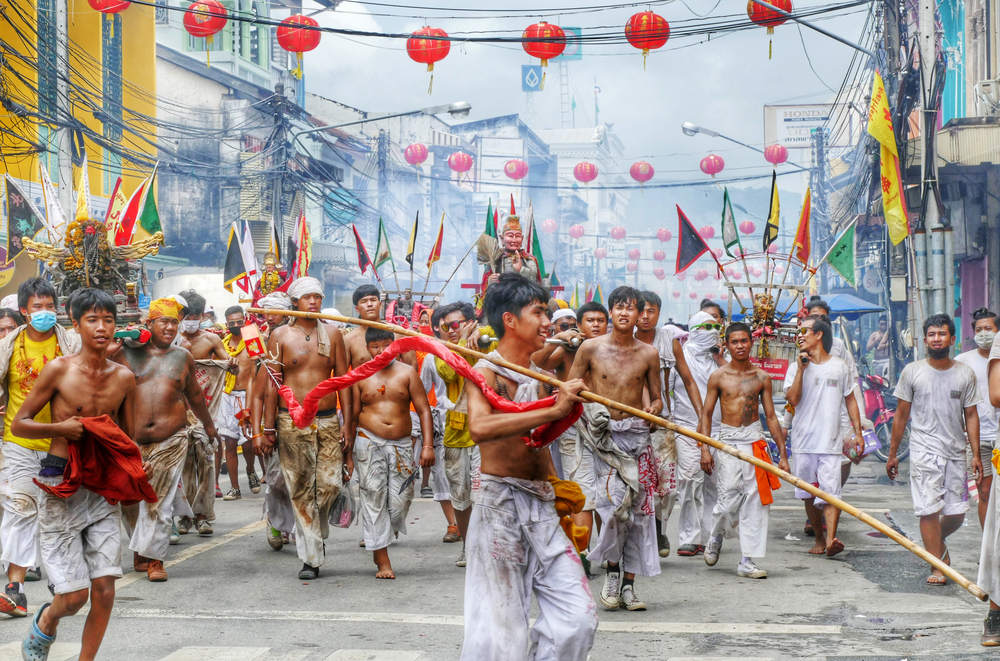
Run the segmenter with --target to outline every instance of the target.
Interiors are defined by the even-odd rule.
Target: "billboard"
[[[825,128],[832,129],[834,124],[833,120],[840,109],[833,104],[812,104],[808,105],[772,105],[764,106],[764,145],[780,144],[789,149],[799,149],[812,148],[813,144],[812,134],[816,130]],[[848,131],[846,137],[849,141],[852,131]],[[829,147],[849,145],[826,145]]]

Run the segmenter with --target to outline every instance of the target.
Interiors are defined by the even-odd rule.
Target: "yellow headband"
[[[175,300],[171,298],[160,298],[151,302],[149,314],[147,318],[151,320],[162,317],[167,317],[179,320],[180,316],[180,304]]]

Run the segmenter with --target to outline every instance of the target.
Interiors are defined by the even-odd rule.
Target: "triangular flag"
[[[735,257],[729,249],[735,244],[742,252],[742,248],[740,241],[727,188],[724,188],[724,205],[722,213],[722,239],[726,253],[731,257]]]
[[[802,263],[805,270],[808,261],[811,249],[810,223],[811,207],[811,193],[809,188],[807,187],[792,252]]]
[[[550,286],[554,287],[562,285],[559,280],[554,269],[550,276]]]
[[[592,301],[593,295],[591,287],[589,282],[585,284],[585,303],[588,303]]]
[[[856,288],[855,232],[855,220],[848,227],[840,236],[828,252],[825,261],[846,281],[852,286]]]
[[[296,259],[296,267],[295,278],[309,276],[309,269],[311,264],[312,250],[313,242],[311,238],[311,232],[303,209],[300,213],[299,220],[295,234],[297,248]]]
[[[7,261],[11,263],[23,250],[22,238],[32,239],[44,226],[41,215],[30,199],[20,188],[8,173],[5,175],[7,216]]]
[[[77,196],[75,216],[75,220],[82,222],[90,218],[89,189],[88,161],[85,149],[83,151],[83,162],[81,168],[81,173],[77,187]]]
[[[249,292],[255,289],[260,278],[259,271],[257,264],[256,253],[251,234],[250,227],[248,221],[242,220],[241,233],[239,238],[240,250],[246,273],[245,283],[247,286],[245,291]],[[151,195],[146,199],[153,199]]]
[[[106,214],[105,223],[109,243],[113,244],[115,236],[128,203],[128,199],[123,190],[121,177],[118,178],[112,194]]]
[[[602,289],[600,284],[598,284],[592,300],[597,303],[603,305],[604,303],[603,294]]]
[[[377,270],[380,266],[386,262],[392,263],[393,271],[395,270],[389,242],[382,218],[380,217],[379,222],[377,242],[373,264],[373,268]]]
[[[892,122],[892,117],[882,77],[877,69],[874,73],[868,121],[867,132],[881,144],[889,149],[893,155],[898,155],[894,130]]]
[[[538,276],[540,280],[546,276],[544,260],[536,225],[534,221],[533,208],[531,200],[529,199],[528,215],[529,219],[529,234],[527,248],[536,261],[538,268]]]
[[[419,218],[419,211],[417,211],[414,223],[411,232],[408,243],[407,251],[405,259],[410,266],[411,272],[413,268],[414,255],[418,230]]]
[[[114,237],[114,244],[117,246],[128,246],[135,230],[135,225],[141,209],[143,194],[149,182],[149,179],[145,179],[129,198]]]
[[[372,263],[372,262],[364,245],[356,226],[352,224],[352,228],[355,240],[358,260],[358,265],[361,273],[364,274]]]
[[[494,212],[492,208],[491,198],[488,202],[488,207],[486,217],[486,226],[484,232],[487,236],[497,238],[497,227],[494,218]]]
[[[132,241],[136,238],[148,238],[158,232],[162,232],[162,230],[155,201],[155,180],[158,164],[156,165],[145,189],[139,215],[137,219],[136,227]]]
[[[438,235],[429,255],[427,263],[428,272],[432,268],[433,264],[440,260],[443,246],[443,239],[444,219],[445,215],[443,212]]]
[[[780,207],[777,183],[776,182],[776,172],[772,172],[772,183],[770,201],[770,207],[768,216],[763,235],[763,252],[767,253],[769,247],[777,238],[779,229],[780,215]]]
[[[291,282],[297,278],[298,266],[297,262],[299,255],[299,251],[297,239],[293,236],[291,236],[286,238],[286,254],[291,262],[288,270],[289,276],[286,281],[286,284]]]
[[[705,253],[710,250],[709,246],[687,218],[678,205],[677,206],[679,224],[678,235],[678,247],[675,274],[683,272]]]
[[[569,303],[570,307],[575,309],[579,307],[579,287],[578,282],[574,285],[574,290]]]
[[[224,267],[224,286],[230,292],[234,291],[232,287],[233,283],[246,278],[247,273],[243,260],[241,249],[241,240],[239,227],[237,223],[232,222],[228,239],[226,259]]]
[[[273,214],[269,220],[269,239],[268,252],[273,254],[275,256],[276,262],[280,264],[282,256],[281,243],[274,221]]]
[[[48,228],[53,245],[63,246],[67,222],[65,215],[58,202],[57,195],[46,170],[39,162],[40,177],[42,184],[43,201],[46,215],[44,221]],[[120,179],[116,186],[116,194],[112,196],[112,206],[116,201],[119,194]]]

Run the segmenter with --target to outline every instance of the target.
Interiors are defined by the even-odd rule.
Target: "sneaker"
[[[229,490],[223,498],[224,501],[230,501],[237,500],[241,499],[241,492],[239,488],[234,487]]]
[[[669,539],[665,534],[657,533],[658,555],[662,558],[669,557],[671,549]]]
[[[600,595],[600,600],[603,606],[608,610],[614,610],[618,608],[620,603],[621,583],[621,577],[620,572],[607,572],[604,583]]]
[[[705,547],[701,545],[691,544],[686,544],[679,547],[677,551],[677,556],[691,557],[704,553]]]
[[[704,557],[706,565],[713,566],[717,563],[723,543],[723,539],[721,535],[718,537],[714,537],[710,538],[707,548],[704,553]]]
[[[36,582],[41,580],[41,567],[33,567],[26,570],[25,578],[25,582]]]
[[[443,539],[443,543],[456,543],[461,540],[459,533],[459,529],[457,525],[448,525],[446,534]]]
[[[432,498],[434,494],[433,489],[429,486],[425,486],[420,489],[420,493],[422,498]]]
[[[26,617],[26,595],[20,589],[17,583],[8,583],[3,593],[0,593],[0,612],[16,617]]]
[[[256,473],[251,471],[252,472],[247,472],[247,477],[250,489],[253,494],[259,493],[261,489],[261,481],[258,477]]]
[[[634,587],[633,585],[629,585],[622,588],[619,604],[621,608],[624,608],[630,611],[644,611],[648,608],[644,603],[639,600],[635,594]]]
[[[43,611],[52,604],[46,602],[37,612],[33,619],[31,627],[27,636],[22,643],[21,649],[22,659],[29,661],[47,661],[50,649],[56,638],[55,636],[49,636],[45,634],[39,629],[38,624]]]
[[[988,617],[984,621],[984,629],[981,638],[981,646],[1000,646],[1000,611],[994,611],[990,610]],[[991,617],[996,613],[997,617]]]
[[[359,543],[359,547],[361,548],[365,548],[365,542],[363,538],[362,538]]]
[[[189,517],[185,516],[178,519],[177,526],[179,534],[184,535],[188,534],[191,527],[193,527],[193,520]]]
[[[738,567],[737,574],[739,577],[756,579],[763,579],[767,578],[767,572],[761,569],[755,565],[752,560],[741,562]]]
[[[220,465],[220,474],[223,475],[228,475],[229,473],[228,466],[228,462],[224,461],[223,459]]]
[[[223,494],[218,484],[217,484],[215,488],[215,498],[222,498]]]
[[[148,559],[138,554],[138,552],[134,552],[133,566],[135,571],[138,573],[146,573],[148,566]]]
[[[169,539],[169,545],[175,545],[179,543],[180,535],[176,519],[173,519],[171,526],[171,531]]]
[[[304,563],[302,568],[298,574],[298,580],[313,580],[317,578],[319,572],[318,567],[314,567]]]
[[[456,562],[456,567],[466,567],[467,563],[466,561],[465,548],[463,547],[462,551],[459,558]]]
[[[214,532],[213,528],[207,519],[201,519],[197,521],[197,531],[200,536],[211,536]]]
[[[267,541],[271,549],[277,551],[283,550],[284,540],[281,532],[274,528],[269,526],[267,537]]]
[[[281,534],[284,544],[295,544],[294,535],[286,531],[282,531]]]
[[[168,580],[168,578],[161,560],[148,559],[147,576],[150,582],[164,582]]]

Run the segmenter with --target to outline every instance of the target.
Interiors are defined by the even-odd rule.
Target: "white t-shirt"
[[[952,460],[964,459],[967,442],[964,430],[964,408],[978,405],[981,399],[974,371],[966,364],[956,362],[947,370],[937,370],[925,359],[904,366],[894,393],[897,398],[911,403],[910,418],[911,430],[910,441],[912,449]]]
[[[844,398],[852,392],[854,385],[849,367],[844,360],[831,356],[824,364],[809,363],[803,375],[801,399],[796,407],[792,423],[792,449],[795,454],[842,454],[843,448],[841,429],[841,409],[845,406]],[[793,383],[799,368],[798,357],[789,365],[784,383],[784,390],[786,394]]]
[[[955,360],[969,366],[975,372],[981,400],[977,406],[980,422],[980,448],[993,448],[998,429],[997,409],[989,402],[989,389],[988,370],[989,358],[981,355],[977,349],[957,355]]]
[[[670,404],[668,395],[671,384],[671,379],[664,373],[673,369],[676,364],[676,360],[673,351],[672,343],[673,339],[670,331],[666,328],[660,328],[655,331],[652,345],[658,352],[660,361],[661,373],[661,380],[663,384],[663,403],[666,411],[671,411]]]

